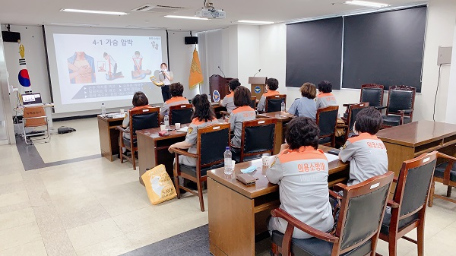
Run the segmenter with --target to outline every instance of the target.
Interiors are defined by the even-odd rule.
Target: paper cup
[[[160,130],[162,131],[166,130],[166,125],[160,125]]]
[[[120,109],[120,114],[123,114],[121,115],[125,114],[125,110],[124,109]]]
[[[262,159],[262,165],[265,166],[269,166],[269,156],[263,156]]]
[[[179,123],[175,123],[175,127],[177,130],[181,128],[181,124]]]

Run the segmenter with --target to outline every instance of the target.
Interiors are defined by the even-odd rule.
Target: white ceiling
[[[210,20],[206,21],[174,19],[164,18],[164,13],[145,13],[131,12],[131,10],[146,4],[186,7],[184,9],[171,14],[193,16],[197,10],[203,6],[203,0],[132,0],[128,1],[110,0],[80,0],[76,1],[62,0],[33,0],[25,1],[1,0],[0,17],[1,24],[32,25],[44,25],[59,24],[64,25],[91,24],[103,27],[118,27],[165,28],[170,30],[199,31],[226,27],[242,19],[259,20],[265,20],[277,22],[285,22],[298,19],[350,13],[360,10],[373,10],[371,9],[342,4],[345,0],[232,0],[212,0],[216,9],[225,9],[228,18],[221,20]],[[130,14],[123,16],[117,16],[60,12],[62,8],[84,9],[127,12]],[[376,0],[396,6],[415,4],[417,0]]]

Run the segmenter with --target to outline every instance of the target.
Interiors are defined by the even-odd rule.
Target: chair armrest
[[[121,126],[117,126],[116,129],[124,133],[131,133],[129,132],[131,131],[127,130]]]
[[[323,232],[308,225],[300,221],[289,214],[283,210],[279,208],[278,208],[271,211],[272,216],[281,218],[287,221],[290,226],[290,224],[293,226],[309,234],[310,235],[322,240],[333,243],[339,241],[339,238],[332,235],[328,233]]]
[[[194,158],[198,158],[198,155],[196,154],[190,153],[186,151],[181,149],[174,148],[170,150],[174,152],[174,153],[178,155],[182,155]]]
[[[394,180],[392,181],[397,183],[398,181],[398,177],[394,177],[393,179]]]
[[[342,107],[349,107],[356,104],[357,103],[347,103],[342,105],[344,106]]]
[[[377,107],[373,107],[378,110],[382,110],[387,108],[387,106],[375,106]]]
[[[404,110],[399,110],[398,112],[402,114],[402,113],[405,114],[411,114],[413,111],[413,109],[406,109]]]
[[[330,196],[340,200],[343,198],[337,193],[332,190],[328,189],[329,193]]]
[[[399,204],[395,202],[392,200],[388,200],[387,202],[388,203],[386,204],[392,208],[399,208]]]
[[[443,153],[439,152],[437,152],[437,157],[442,158],[449,160],[450,164],[452,162],[456,162],[456,157],[453,157]]]

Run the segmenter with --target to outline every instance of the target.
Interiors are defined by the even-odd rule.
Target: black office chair
[[[275,231],[272,232],[272,249],[274,256],[280,253],[285,256],[294,255],[330,256],[343,255],[375,255],[376,247],[392,181],[394,176],[393,171],[386,174],[372,178],[353,186],[348,186],[341,184],[335,185],[339,188],[343,190],[343,198],[330,190],[330,193],[342,200],[337,227],[334,234],[327,233],[316,229],[298,220],[280,208],[276,209],[271,212],[272,216],[281,218],[287,221],[288,225],[285,234]],[[315,237],[307,239],[299,239],[291,238],[295,227]]]
[[[178,198],[180,198],[180,188],[199,197],[201,211],[205,211],[202,191],[203,189],[202,183],[207,181],[207,171],[224,166],[224,153],[228,145],[229,147],[230,133],[230,124],[216,124],[205,128],[198,129],[197,146],[197,154],[188,153],[187,151],[179,149],[173,149],[176,160],[174,170],[174,181]],[[197,160],[197,166],[195,167],[179,164],[177,160],[180,154],[181,155],[198,159]],[[179,177],[195,182],[197,185],[197,192],[194,191],[184,186],[179,184]]]
[[[279,95],[268,96],[266,97],[265,106],[265,110],[264,112],[268,113],[272,112],[276,112],[281,111],[281,105],[283,101],[286,105],[286,95],[284,94],[277,94]]]
[[[333,147],[335,146],[335,139],[337,120],[338,114],[338,110],[339,106],[331,106],[320,109],[317,109],[316,122],[319,127],[320,131],[320,139],[319,144],[327,145]]]
[[[405,124],[412,122],[416,90],[415,87],[401,85],[399,86],[390,86],[388,96],[388,105],[378,109],[382,109],[386,108],[386,115],[383,116],[383,128],[390,127]]]
[[[159,127],[159,114],[160,108],[156,107],[148,107],[141,109],[129,110],[129,129],[125,129],[121,126],[117,126],[117,128],[120,132],[120,141],[119,145],[120,159],[121,163],[123,163],[124,158],[133,163],[133,169],[136,169],[136,151],[138,150],[137,143],[137,138],[136,131],[146,129]],[[131,151],[131,155],[130,156],[121,152],[123,147]],[[123,137],[124,132],[130,134],[130,139]]]
[[[426,204],[428,201],[431,182],[436,164],[436,159],[437,151],[425,154],[410,160],[404,161],[396,183],[396,188],[393,196],[393,200],[388,201],[388,204],[391,208],[391,213],[386,212],[383,221],[379,238],[389,243],[389,256],[396,256],[397,250],[397,241],[401,238],[417,244],[419,256],[424,256],[424,235]],[[415,228],[417,229],[417,240],[404,236]]]
[[[182,104],[178,105],[172,106],[169,109],[169,119],[170,125],[174,125],[175,123],[179,123],[184,124],[191,123],[191,118],[193,114],[193,108],[191,104]]]
[[[432,207],[434,197],[442,199],[456,204],[456,200],[451,197],[452,192],[452,188],[456,187],[456,157],[449,156],[439,152],[438,155],[439,158],[444,158],[445,161],[436,166],[435,172],[431,186],[429,202],[429,207]],[[447,192],[446,196],[440,195],[435,194],[435,181],[447,186]]]
[[[241,141],[241,148],[232,148],[233,158],[237,163],[248,161],[260,158],[262,154],[268,153],[272,154],[274,149],[275,141],[275,132],[277,123],[277,119],[269,118],[265,118],[263,119],[259,119],[248,121],[243,122],[242,134]]]
[[[361,86],[360,97],[360,103],[365,102],[369,103],[369,107],[370,106],[377,108],[381,108],[383,105],[384,85],[374,84],[364,84]],[[344,118],[348,118],[348,107],[355,104],[343,104],[344,107],[347,107],[346,111],[344,114]]]

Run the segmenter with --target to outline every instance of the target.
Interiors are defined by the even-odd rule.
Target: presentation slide
[[[123,107],[130,106],[133,94],[138,91],[153,92],[149,100],[150,104],[162,102],[160,88],[153,84],[150,79],[159,68],[161,63],[165,62],[163,44],[164,36],[157,32],[153,35],[129,35],[123,30],[108,34],[98,33],[100,29],[95,29],[89,33],[61,33],[57,32],[46,34],[47,39],[51,39],[52,43],[48,42],[48,50],[54,103],[56,107],[56,112],[72,112],[99,109],[102,102],[109,108]],[[145,34],[150,31],[140,31]],[[115,32],[108,30],[104,32]]]

